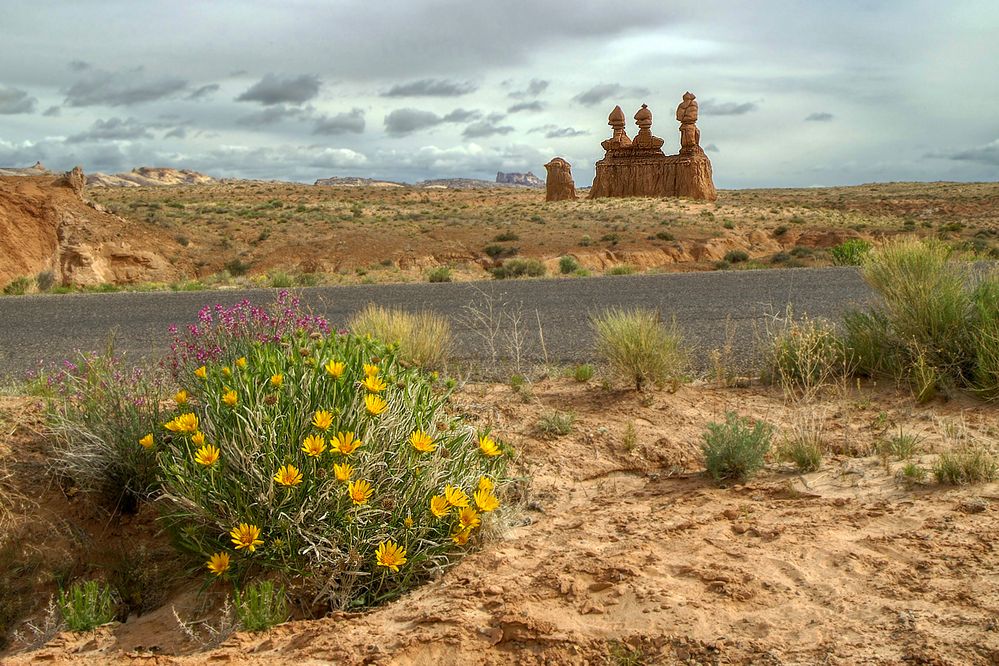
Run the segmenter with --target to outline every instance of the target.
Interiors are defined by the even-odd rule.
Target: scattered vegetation
[[[641,308],[629,310],[610,309],[592,317],[591,322],[596,334],[596,353],[620,380],[633,384],[638,391],[650,383],[660,387],[670,385],[675,389],[683,377],[688,365],[688,353],[674,321],[669,327],[662,323],[658,312]]]
[[[438,283],[451,282],[453,278],[451,269],[447,266],[437,266],[427,271],[427,281],[433,283]]]
[[[426,368],[442,368],[446,366],[452,345],[452,338],[450,324],[446,318],[431,312],[422,311],[414,314],[373,304],[369,304],[366,308],[352,317],[349,323],[349,328],[358,334],[368,336],[397,346],[399,355],[404,361]]]
[[[270,579],[249,584],[243,588],[234,590],[234,606],[237,619],[240,627],[247,631],[254,632],[263,631],[289,620],[289,612],[285,590],[284,586],[277,586]]]
[[[88,631],[111,622],[115,619],[116,605],[113,594],[110,588],[95,580],[74,583],[66,590],[59,591],[58,606],[63,621],[70,630],[76,632]]]
[[[581,383],[586,382],[593,378],[595,371],[594,367],[590,364],[581,364],[573,367],[573,377],[576,381]]]
[[[572,430],[573,425],[575,421],[575,415],[570,412],[564,412],[556,410],[545,413],[541,416],[536,425],[536,429],[540,436],[547,439],[552,439],[569,434]]]
[[[546,269],[543,263],[535,259],[511,259],[506,261],[501,265],[493,268],[491,272],[495,279],[502,279],[526,277],[540,277],[546,275]]]
[[[559,258],[559,269],[561,274],[571,274],[579,270],[580,266],[577,260],[573,257],[569,255],[565,255]]]
[[[967,445],[957,450],[941,453],[933,467],[933,474],[938,483],[950,485],[962,485],[994,481],[999,475],[999,462],[993,454],[983,447],[974,445]]]
[[[850,239],[840,244],[835,246],[830,249],[830,254],[835,265],[844,266],[857,266],[861,265],[865,258],[870,253],[872,246],[868,241],[861,239]]]
[[[837,377],[848,375],[849,367],[843,343],[833,326],[823,321],[805,318],[796,319],[789,307],[782,319],[774,318],[768,328],[768,338],[763,350],[763,379],[780,386],[790,395],[805,399],[812,399],[821,388]]]
[[[727,412],[725,423],[708,423],[702,448],[708,473],[717,481],[725,480],[744,481],[748,479],[764,466],[766,456],[770,449],[774,427],[762,421],[753,421],[734,412]]]

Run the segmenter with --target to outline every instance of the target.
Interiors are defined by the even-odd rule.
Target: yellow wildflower
[[[407,516],[404,520],[404,525],[408,528],[412,528],[414,524],[413,518],[411,516]]]
[[[501,505],[497,497],[492,494],[491,490],[478,490],[473,495],[476,506],[483,512],[490,512],[495,510]]]
[[[186,405],[189,399],[189,395],[187,391],[181,388],[174,396],[175,402],[178,406]]]
[[[288,463],[287,465],[280,467],[273,478],[278,483],[285,486],[295,486],[301,483],[303,479],[301,472],[294,466]]]
[[[237,527],[230,531],[231,540],[235,546],[236,550],[245,549],[252,553],[255,552],[256,546],[261,545],[265,542],[260,539],[260,528],[252,524],[242,523]]]
[[[308,435],[303,442],[302,451],[304,452],[309,456],[315,458],[319,457],[327,448],[326,440],[323,437],[315,435]]]
[[[459,524],[462,530],[470,530],[480,525],[481,524],[481,520],[477,511],[471,507],[465,507],[458,513]]]
[[[222,369],[223,376],[230,377],[232,373],[231,369],[228,366],[224,366]]]
[[[138,440],[138,442],[143,448],[147,449],[151,449],[154,444],[154,439],[153,434],[149,433]]]
[[[399,572],[399,567],[403,565],[407,562],[405,549],[399,546],[391,540],[380,543],[376,551],[376,562],[378,566],[382,566],[390,569],[395,572]]]
[[[387,386],[383,380],[376,375],[370,375],[365,377],[364,382],[363,380],[362,385],[368,392],[377,393],[385,390]]]
[[[478,485],[478,490],[483,491],[492,491],[495,486],[493,481],[489,477],[485,476],[481,476]]]
[[[312,425],[321,430],[326,431],[331,426],[333,419],[332,415],[329,411],[319,410],[314,413],[312,421]]]
[[[333,448],[340,453],[348,456],[364,444],[360,439],[356,439],[354,433],[349,432],[339,432],[333,440]]]
[[[465,545],[468,541],[471,533],[471,529],[466,529],[455,532],[452,536],[452,540],[458,545]]]
[[[478,441],[481,452],[487,456],[491,457],[501,455],[502,451],[501,450],[494,440],[487,435],[481,435]]]
[[[415,449],[423,453],[433,452],[436,447],[431,437],[421,430],[417,430],[412,433],[410,438],[410,442]]]
[[[207,375],[207,369],[205,365],[202,365],[194,371],[195,376],[201,379],[206,379]]]
[[[461,488],[448,485],[446,485],[444,495],[448,503],[452,506],[460,508],[468,507],[469,503],[467,495]]]
[[[238,401],[237,391],[229,389],[224,392],[222,399],[225,404],[230,407],[235,407]]]
[[[373,492],[373,488],[369,482],[365,480],[356,480],[348,483],[348,494],[352,500],[356,505],[363,505],[369,500]]]
[[[166,428],[174,432],[179,432],[183,433],[188,432],[192,433],[198,431],[198,417],[193,413],[186,413],[176,417],[164,425]]]
[[[430,509],[434,516],[438,518],[444,518],[450,511],[451,507],[446,498],[443,496],[436,495],[431,498],[430,505]]]
[[[195,445],[200,447],[204,445],[206,440],[204,433],[197,431],[192,437],[191,441]]]
[[[374,394],[367,394],[365,397],[365,407],[369,413],[376,416],[381,414],[387,409],[388,405],[386,401],[380,397]]]
[[[327,373],[335,379],[337,379],[341,377],[345,369],[345,363],[331,360],[326,363],[324,367]]]
[[[366,377],[376,376],[380,373],[380,369],[378,365],[368,364],[363,364],[363,371]]]
[[[230,556],[224,552],[219,552],[212,555],[206,563],[207,569],[217,576],[220,576],[228,570],[230,563]]]
[[[247,365],[247,361],[246,357],[240,357],[234,362],[237,367],[241,369],[245,368]]]
[[[354,471],[354,469],[352,465],[346,463],[340,464],[334,464],[334,472],[336,479],[342,482],[345,482],[349,481]]]
[[[194,459],[196,463],[206,466],[211,466],[220,458],[220,450],[216,447],[210,444],[201,447],[196,451]]]
[[[279,373],[280,374],[275,374],[271,376],[270,380],[270,384],[275,387],[281,387],[283,383],[283,375]]]

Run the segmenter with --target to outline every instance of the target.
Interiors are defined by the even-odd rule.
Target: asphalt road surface
[[[868,302],[873,295],[854,268],[823,268],[815,269],[781,269],[565,279],[536,279],[464,283],[371,285],[298,289],[304,304],[338,326],[370,302],[410,310],[428,309],[451,317],[458,359],[489,361],[495,356],[511,358],[518,346],[522,360],[570,363],[592,360],[592,336],[588,316],[607,307],[657,307],[666,321],[673,317],[693,348],[702,352],[724,345],[727,335],[739,356],[751,354],[768,317],[784,313],[789,304],[796,314],[836,319],[844,310]],[[0,298],[0,375],[18,376],[41,360],[56,361],[72,357],[75,350],[102,350],[113,330],[117,348],[132,357],[154,358],[168,350],[168,325],[195,322],[197,312],[204,304],[231,304],[245,297],[256,303],[270,303],[277,295],[273,289],[219,291],[45,295]]]

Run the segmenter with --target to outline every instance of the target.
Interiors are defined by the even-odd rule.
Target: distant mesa
[[[678,154],[666,156],[661,149],[665,142],[652,134],[653,115],[647,105],[643,104],[634,117],[638,130],[633,140],[629,138],[625,129],[626,117],[620,106],[616,106],[609,115],[608,122],[612,129],[612,136],[601,144],[605,151],[605,157],[596,163],[596,171],[589,198],[613,197],[683,197],[700,200],[715,200],[717,195],[712,176],[711,163],[700,146],[700,131],[697,127],[698,109],[693,93],[686,92],[676,112],[676,118],[680,123],[680,149]]]
[[[545,182],[529,171],[525,173],[509,172],[511,173],[497,172],[496,181],[497,184],[506,184],[519,186],[541,188],[545,187]]]
[[[98,172],[86,176],[86,186],[91,187],[132,187],[155,186],[196,185],[212,184],[221,182],[212,177],[192,170],[161,167],[138,167],[127,173],[120,173],[111,175]]]
[[[25,168],[9,167],[0,167],[0,176],[30,176],[49,175],[51,172],[39,161],[38,160],[33,166]]]
[[[314,184],[315,186],[334,187],[403,187],[407,184],[396,182],[371,178],[351,177],[333,177],[321,179],[317,179]]]

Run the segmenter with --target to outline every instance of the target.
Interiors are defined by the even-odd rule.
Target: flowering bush
[[[343,332],[331,333],[323,320],[299,315],[296,305],[286,298],[277,316],[244,303],[231,310],[202,311],[201,324],[177,336],[170,367],[184,388],[174,411],[166,416],[154,436],[167,515],[181,546],[203,558],[209,576],[241,578],[268,571],[282,574],[298,597],[339,608],[380,603],[433,576],[496,524],[507,456],[503,445],[485,433],[480,435],[447,413],[448,392],[432,374],[400,364],[392,348],[377,340]]]

